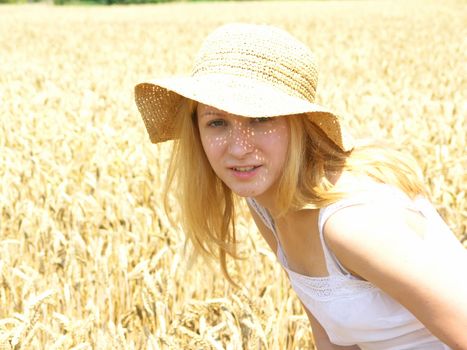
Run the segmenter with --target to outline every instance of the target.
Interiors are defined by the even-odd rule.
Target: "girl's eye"
[[[207,123],[208,126],[211,127],[219,127],[227,125],[225,121],[220,119],[221,120],[215,119],[217,120],[212,120]]]

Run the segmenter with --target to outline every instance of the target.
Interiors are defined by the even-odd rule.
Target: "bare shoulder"
[[[351,244],[356,243],[364,249],[366,240],[370,244],[378,243],[377,240],[385,238],[385,233],[392,231],[397,227],[399,230],[406,227],[404,220],[404,208],[386,204],[383,200],[379,202],[363,203],[355,203],[335,211],[325,222],[324,229],[326,239],[329,244],[337,244],[342,243]],[[399,235],[399,238],[405,240],[411,237],[412,233]],[[398,237],[391,235],[392,240]]]
[[[448,256],[450,252],[443,251],[439,246],[428,243],[425,239],[426,232],[429,228],[423,217],[404,207],[382,202],[354,205],[339,210],[329,217],[324,226],[324,236],[327,243],[344,265],[370,281],[375,278],[378,282],[385,283],[381,278],[387,276],[392,281],[406,279],[405,283],[417,283],[418,278],[409,273],[423,272],[416,269],[420,268],[424,271],[427,265],[437,270],[434,265],[448,267],[455,262]],[[463,249],[459,242],[459,250]]]
[[[467,324],[467,276],[465,272],[467,265],[467,254],[460,244],[454,255],[427,240],[409,224],[405,216],[407,209],[401,206],[387,205],[383,203],[356,205],[344,208],[331,215],[324,226],[324,236],[328,245],[344,266],[375,285],[391,296],[408,309],[435,335],[455,348],[459,341],[467,345],[467,337],[458,324]]]

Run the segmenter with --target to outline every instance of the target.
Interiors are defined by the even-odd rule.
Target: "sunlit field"
[[[170,143],[151,145],[134,103],[133,85],[153,77],[190,73],[192,58],[204,37],[217,26],[232,21],[271,23],[286,29],[313,48],[320,65],[318,101],[343,115],[356,136],[384,139],[414,154],[421,164],[434,204],[460,240],[467,246],[466,151],[467,81],[467,10],[465,2],[325,2],[217,3],[190,3],[115,7],[31,5],[0,5],[0,349],[313,349],[312,333],[306,317],[285,275],[246,214],[238,219],[243,260],[231,265],[232,276],[243,286],[242,290],[229,286],[220,273],[201,262],[189,267],[185,262],[183,232],[169,224],[161,207],[162,189]]]

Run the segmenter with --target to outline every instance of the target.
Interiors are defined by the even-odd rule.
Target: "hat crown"
[[[207,37],[199,51],[194,64],[192,76],[215,75],[242,77],[262,82],[280,89],[288,94],[313,103],[315,99],[318,77],[317,67],[314,56],[309,48],[285,31],[278,28],[266,25],[242,24],[228,24],[217,29]]]

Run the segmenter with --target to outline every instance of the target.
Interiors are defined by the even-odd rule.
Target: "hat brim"
[[[178,108],[183,98],[187,98],[216,108],[232,114],[253,118],[264,117],[271,117],[300,114],[305,114],[338,146],[345,151],[352,150],[353,142],[345,131],[339,117],[323,106],[310,102],[304,98],[292,95],[288,92],[274,86],[254,79],[231,75],[211,74],[192,77],[188,76],[162,78],[139,84],[135,86],[135,100],[144,121],[152,142],[156,143],[176,138],[176,133],[173,127]]]

